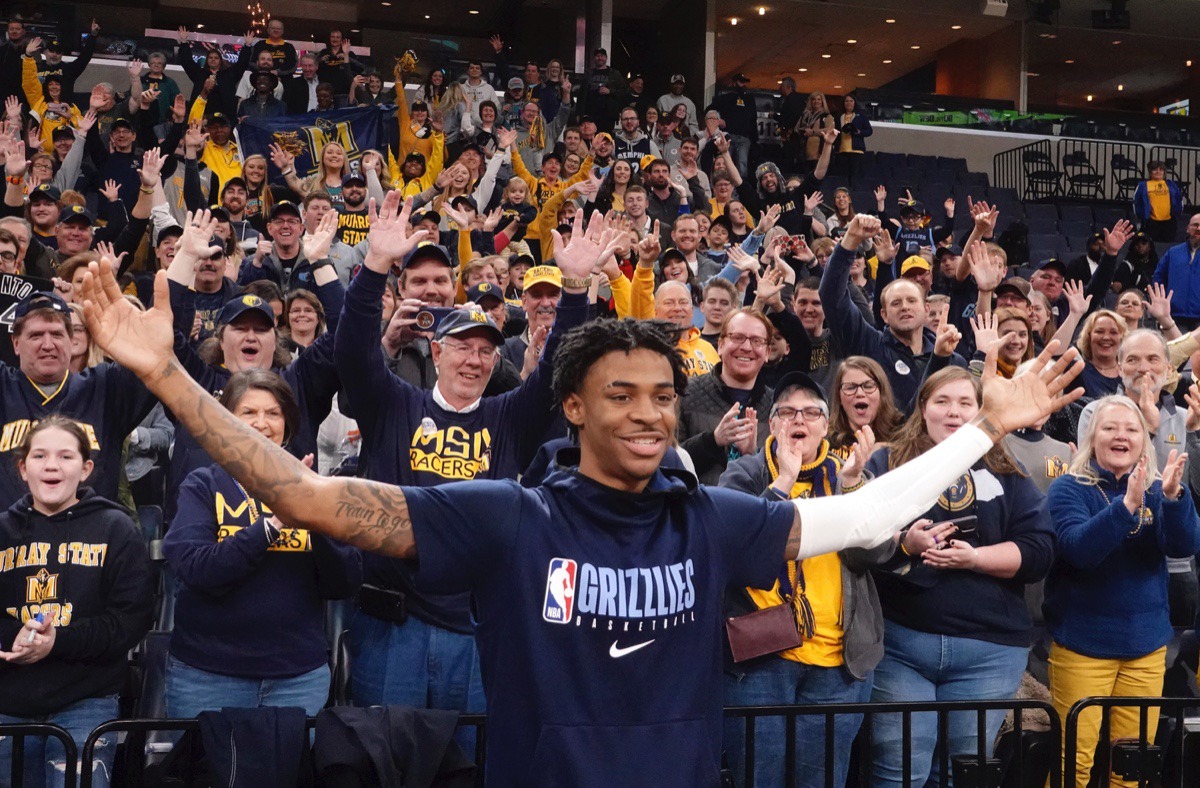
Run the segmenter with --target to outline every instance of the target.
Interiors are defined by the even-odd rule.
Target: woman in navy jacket
[[[356,550],[279,521],[222,468],[213,465],[193,471],[180,487],[178,510],[162,546],[165,557],[180,583],[171,642],[167,697],[168,712],[171,717],[193,717],[202,711],[231,707],[286,706],[301,707],[314,716],[327,701],[330,679],[323,601],[351,596],[361,582],[361,560]],[[279,446],[299,429],[299,410],[290,388],[279,375],[256,369],[234,373],[224,388],[220,403]]]
[[[849,94],[844,97],[844,109],[837,119],[837,126],[840,131],[831,168],[831,173],[849,178],[857,177],[866,149],[864,139],[872,135],[873,129],[867,116],[857,109],[855,96]]]
[[[1200,520],[1182,478],[1188,455],[1171,452],[1159,479],[1153,445],[1138,406],[1126,396],[1108,396],[1099,400],[1068,473],[1053,482],[1048,493],[1049,508],[1058,536],[1058,556],[1045,585],[1045,620],[1053,641],[1049,652],[1051,699],[1062,720],[1076,701],[1089,696],[1156,696],[1162,693],[1166,647],[1174,633],[1169,619],[1167,558],[1187,558],[1200,551]],[[1100,722],[1099,709],[1081,715],[1076,762],[1075,785],[1085,786],[1089,780]],[[1113,739],[1138,737],[1139,723],[1137,709],[1113,709],[1110,732]],[[1147,709],[1147,731],[1156,731],[1158,709]],[[1113,779],[1112,785],[1137,785]]]
[[[1000,444],[943,493],[937,505],[903,532],[894,561],[874,572],[884,617],[884,658],[876,668],[873,702],[911,702],[1013,698],[1027,664],[1032,625],[1024,597],[1025,585],[1042,579],[1053,561],[1054,533],[1043,495]],[[981,401],[980,384],[967,370],[951,366],[930,376],[918,393],[916,411],[891,439],[889,449],[875,453],[866,470],[876,477],[928,450],[975,417]],[[901,786],[904,749],[901,715],[880,715],[874,725],[871,753],[875,786]],[[938,784],[937,722],[934,714],[914,714],[911,727],[912,785]],[[977,752],[976,714],[950,714],[946,740],[941,742],[951,756]],[[1001,711],[987,713],[986,742],[993,742],[1005,714]],[[973,520],[955,526],[946,521],[972,516]]]

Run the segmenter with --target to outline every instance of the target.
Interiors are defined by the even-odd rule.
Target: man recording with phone
[[[404,259],[399,276],[401,300],[387,330],[399,334],[425,330],[437,381],[423,390],[389,371],[384,363],[381,335],[383,299],[393,258],[372,247],[349,289],[343,319],[349,322],[336,347],[338,368],[344,387],[344,400],[362,433],[362,465],[366,478],[393,484],[431,486],[471,479],[515,479],[532,458],[556,412],[551,388],[553,351],[561,335],[586,320],[592,260],[560,259],[562,293],[553,326],[534,327],[529,353],[545,347],[523,385],[496,397],[483,397],[505,339],[484,311],[453,308],[454,284],[451,259],[443,247],[423,242]],[[474,712],[485,710],[468,594],[437,594],[415,584],[416,563],[370,555],[364,562],[365,583],[350,630],[353,694],[357,705],[399,704]],[[599,235],[603,220],[593,220],[588,236]],[[408,228],[410,206],[406,206],[401,217]],[[574,233],[582,238],[583,229],[577,220]]]

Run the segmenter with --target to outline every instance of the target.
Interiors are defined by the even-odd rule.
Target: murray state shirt
[[[476,634],[489,709],[486,783],[490,786],[567,785],[581,788],[618,785],[717,786],[722,732],[723,593],[727,585],[768,587],[774,582],[796,510],[790,502],[773,502],[722,488],[698,487],[659,472],[638,495],[608,488],[569,470],[553,473],[541,487],[525,490],[514,482],[475,482],[404,490],[417,542],[421,583],[448,592],[473,591],[477,616]]]

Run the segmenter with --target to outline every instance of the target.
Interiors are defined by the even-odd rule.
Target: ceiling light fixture
[[[1090,94],[1086,96],[1086,101],[1091,102],[1093,101],[1093,95]]]
[[[468,11],[469,14],[474,15],[478,15],[480,12],[477,10],[473,9]]]
[[[1118,84],[1117,89],[1119,91],[1123,91],[1124,89],[1124,85],[1122,84]]]
[[[857,39],[848,39],[846,44],[850,44],[852,45],[857,43]]]
[[[767,10],[765,6],[759,6],[757,10],[758,10],[758,14],[761,16],[765,15]]]
[[[892,18],[885,19],[886,24],[892,24],[896,23],[896,20]]]
[[[920,45],[912,45],[910,48],[914,50],[918,50],[921,48]]]
[[[820,56],[824,59],[829,59],[833,56],[829,53],[825,53]]]
[[[890,59],[886,59],[881,62],[884,64],[891,64],[893,61]]]
[[[1116,39],[1111,42],[1112,45],[1119,45],[1122,43],[1120,39]]]
[[[841,89],[843,86],[840,84],[836,85],[833,85],[834,89]]]
[[[865,77],[867,76],[866,73],[858,73],[857,76],[860,77]]]
[[[809,70],[805,67],[800,67],[802,68],[798,68],[798,72],[806,72]]]
[[[1076,62],[1072,59],[1068,59],[1063,62],[1066,64],[1073,64]]]
[[[952,25],[951,28],[953,30],[960,30],[962,29],[962,25]]]
[[[730,20],[730,25],[735,26],[739,23],[739,19],[736,17],[732,17]]]

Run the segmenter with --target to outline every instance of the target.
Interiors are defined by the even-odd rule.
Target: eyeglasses
[[[277,218],[271,221],[281,225],[296,226],[302,225],[302,221],[298,218],[292,217],[287,218]]]
[[[5,251],[0,253],[0,261],[7,263],[14,262],[17,258],[17,253]]]
[[[852,395],[860,390],[866,394],[871,394],[878,390],[878,384],[872,380],[868,380],[860,383],[841,383],[840,388],[841,394]]]
[[[827,417],[827,415],[824,410],[818,407],[808,407],[800,409],[786,406],[782,406],[775,409],[772,414],[772,418],[778,418],[786,422],[791,422],[796,420],[798,416],[802,416],[805,422],[814,422]]]
[[[497,347],[486,348],[482,347],[474,348],[468,345],[459,343],[449,343],[444,340],[440,343],[445,350],[459,357],[467,357],[474,356],[482,362],[494,359],[500,353]]]
[[[755,349],[763,349],[768,343],[768,339],[764,337],[753,336],[737,333],[733,333],[724,335],[724,339],[734,346],[739,346],[747,342]]]

